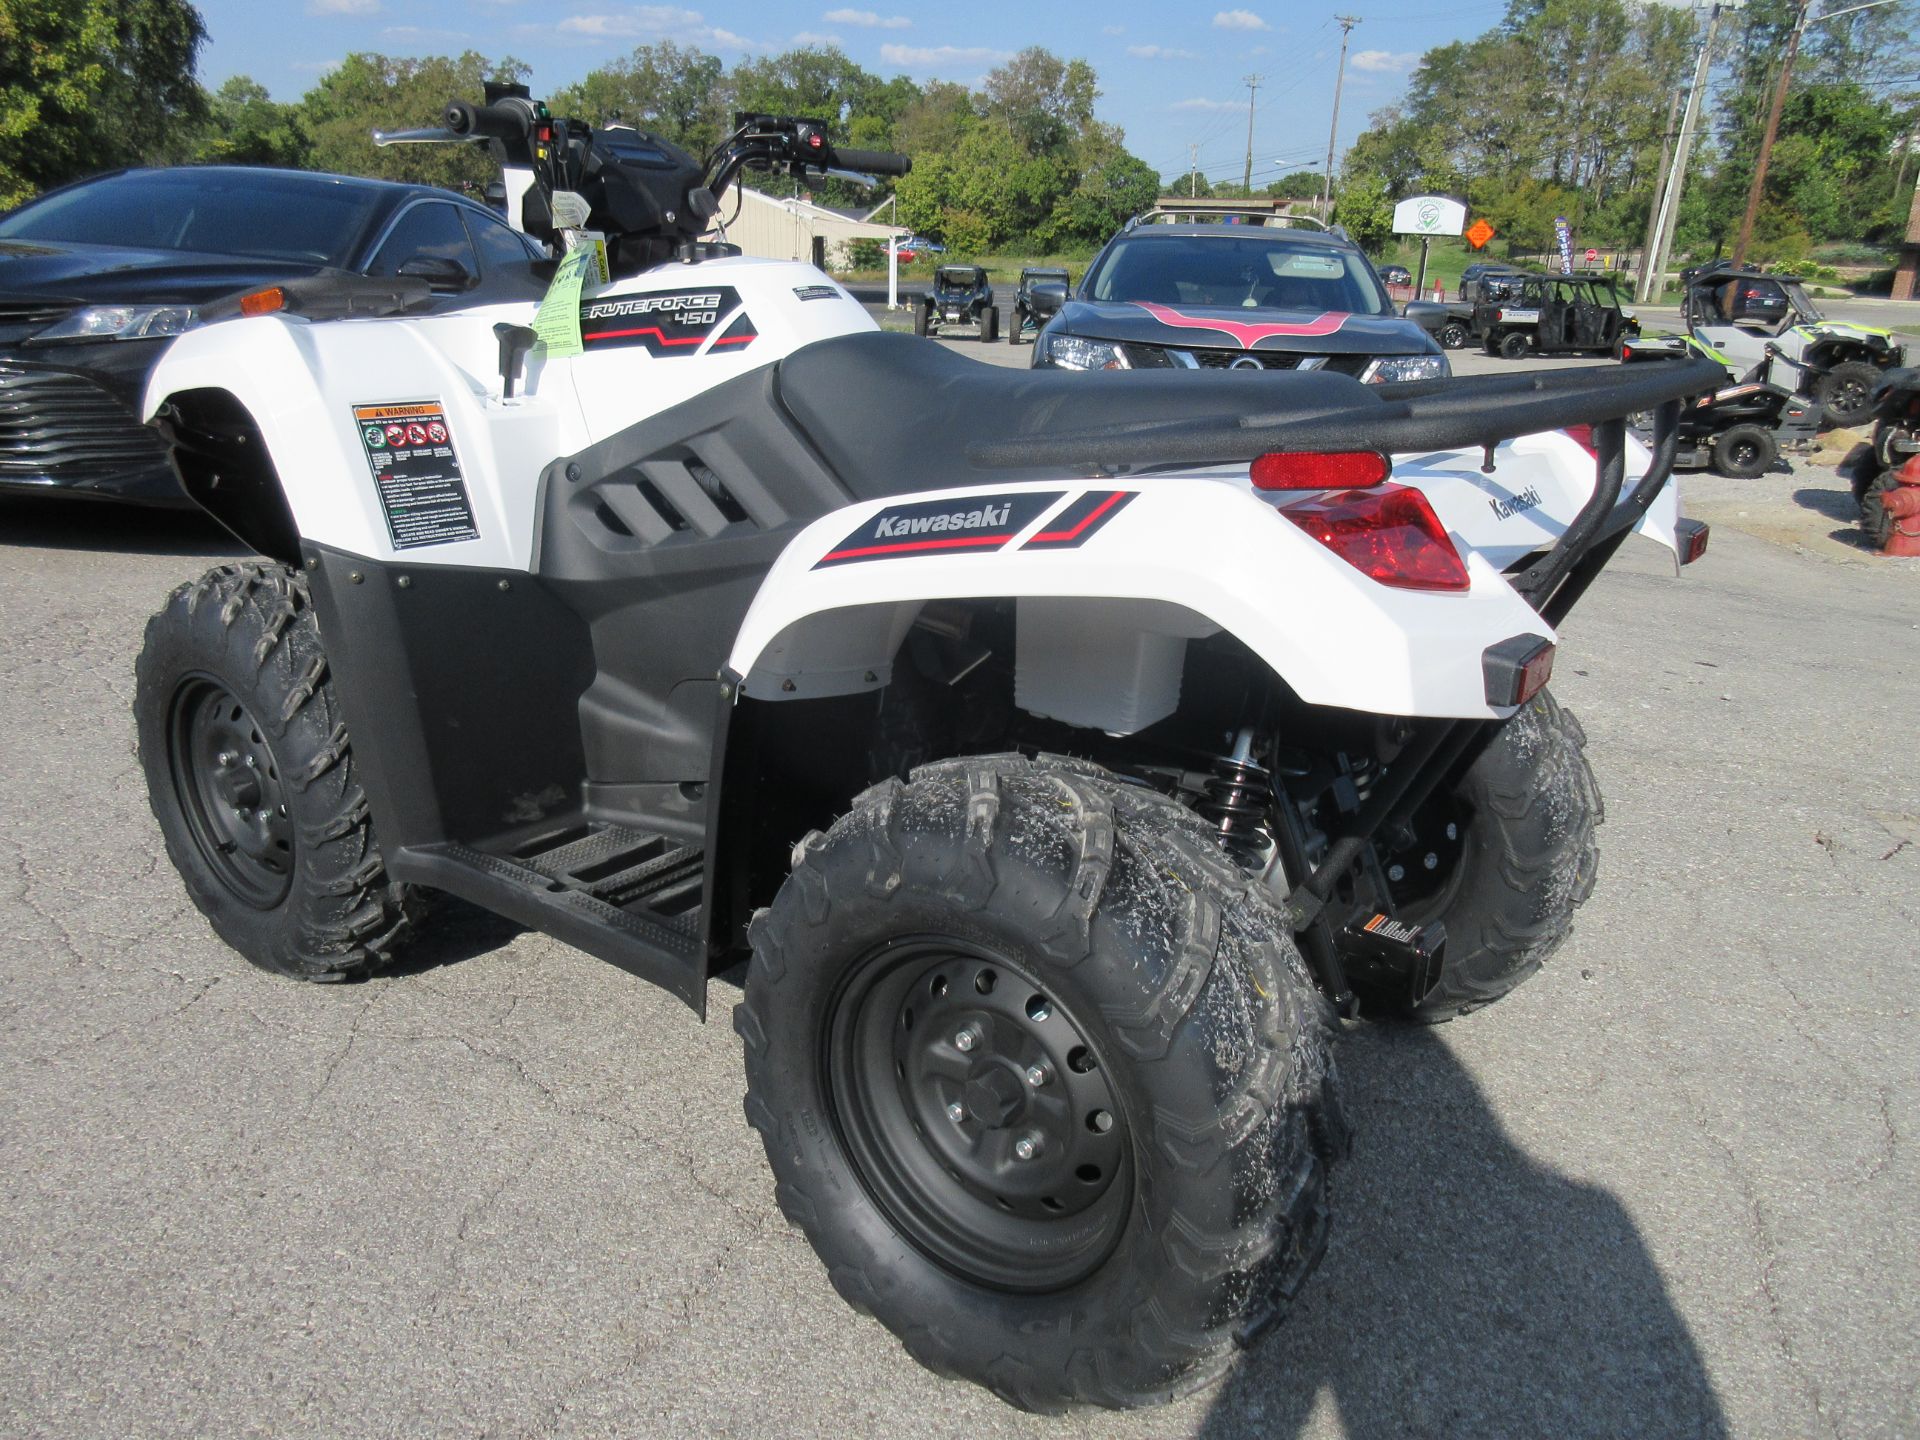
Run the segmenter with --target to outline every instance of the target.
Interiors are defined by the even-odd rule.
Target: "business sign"
[[[1557,216],[1554,223],[1556,242],[1559,252],[1562,274],[1572,274],[1573,266],[1569,221],[1563,216]]]
[[[1414,196],[1397,203],[1394,209],[1393,233],[1421,236],[1460,236],[1465,228],[1466,210],[1460,202],[1445,196]]]

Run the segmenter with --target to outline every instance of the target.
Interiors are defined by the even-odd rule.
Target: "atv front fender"
[[[1487,704],[1482,665],[1487,648],[1516,636],[1554,637],[1552,629],[1483,557],[1466,552],[1470,589],[1445,593],[1392,588],[1374,581],[1318,543],[1250,488],[1243,469],[1125,481],[1020,482],[913,495],[847,506],[811,524],[789,544],[757,592],[728,661],[750,697],[775,701],[851,693],[885,684],[898,646],[927,601],[1015,599],[1019,604],[1017,687],[1077,691],[1071,716],[1052,706],[1041,712],[1099,729],[1130,732],[1168,712],[1138,693],[1175,668],[1185,640],[1223,630],[1237,637],[1307,703],[1404,716],[1502,718],[1511,710]],[[1056,668],[1045,677],[1028,669],[1037,662]]]

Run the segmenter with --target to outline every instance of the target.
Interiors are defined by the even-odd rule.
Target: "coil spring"
[[[1222,843],[1235,850],[1255,851],[1272,846],[1271,816],[1275,793],[1270,773],[1251,760],[1230,756],[1217,759],[1205,786],[1205,793],[1195,809],[1216,825]]]

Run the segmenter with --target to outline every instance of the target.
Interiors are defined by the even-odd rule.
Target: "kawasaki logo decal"
[[[1061,498],[1063,491],[965,496],[948,500],[891,505],[874,515],[816,563],[814,569],[847,563],[953,552],[978,553],[999,550]]]
[[[1507,499],[1490,499],[1488,503],[1496,518],[1503,520],[1537,507],[1542,503],[1537,488],[1531,487],[1529,489],[1519,492]]]

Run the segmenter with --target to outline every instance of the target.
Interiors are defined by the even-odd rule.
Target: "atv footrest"
[[[706,958],[701,903],[705,856],[701,850],[670,837],[614,825],[577,822],[556,824],[510,844],[484,849],[456,842],[402,849],[389,860],[393,877],[443,889],[541,930],[675,993],[704,1015]]]

